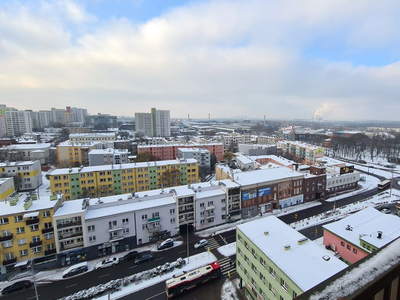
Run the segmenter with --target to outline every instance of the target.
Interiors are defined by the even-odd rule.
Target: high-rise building
[[[150,113],[135,113],[135,122],[136,130],[143,133],[148,136],[153,137],[163,137],[171,135],[170,122],[170,110],[159,110],[152,108]]]
[[[6,119],[7,135],[12,136],[18,136],[24,133],[28,133],[32,132],[32,127],[31,112],[29,111],[18,111],[17,109],[11,108],[10,109],[6,111]]]

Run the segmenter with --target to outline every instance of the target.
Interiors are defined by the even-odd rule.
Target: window
[[[156,212],[152,214],[152,218],[158,218],[159,216],[159,212]]]
[[[271,267],[270,266],[269,271],[270,275],[274,278],[276,277],[275,270]]]
[[[44,218],[46,217],[50,217],[51,215],[50,211],[44,211],[42,214]]]
[[[52,228],[53,227],[51,222],[47,222],[45,223],[44,224],[44,228],[47,229]]]
[[[26,244],[26,239],[24,238],[20,239],[18,239],[18,245],[22,245]]]
[[[341,242],[341,246],[343,246],[344,248],[345,244],[342,240]]]
[[[175,214],[175,209],[170,209],[170,214]]]
[[[200,208],[204,208],[204,203],[200,203]]]
[[[26,249],[22,249],[24,250],[20,250],[20,257],[27,256],[28,254],[28,250]]]
[[[256,274],[257,272],[257,270],[255,265],[253,263],[252,265],[252,269]]]
[[[299,295],[297,293],[293,291],[293,298],[295,298]]]
[[[96,240],[96,236],[89,236],[89,242],[95,242]]]
[[[6,217],[2,218],[0,218],[0,224],[8,224],[9,223],[9,219]]]
[[[252,249],[252,253],[253,257],[257,259],[257,255],[255,249]]]
[[[89,225],[88,227],[87,225],[88,232],[92,232],[95,231],[95,225]]]
[[[12,241],[13,240],[9,241],[2,242],[3,246],[3,248],[7,248],[12,247]]]
[[[357,249],[355,248],[353,248],[353,253],[357,254]]]
[[[129,234],[129,228],[124,228],[123,231],[124,234]]]
[[[21,215],[17,216],[14,217],[16,223],[17,222],[22,222],[23,220],[23,216]]]
[[[54,233],[52,232],[50,233],[48,233],[44,234],[44,236],[46,240],[53,239],[54,237]]]
[[[260,272],[260,277],[261,281],[265,284],[265,276],[261,273]]]
[[[349,250],[351,250],[351,245],[347,244],[347,247],[345,247]]]
[[[109,228],[111,228],[115,226],[117,226],[117,221],[116,220],[114,221],[110,221],[109,224]]]
[[[260,259],[260,263],[265,269],[266,264],[265,266],[265,261],[261,256]]]
[[[148,228],[147,225],[148,224],[142,224],[142,230],[146,230]]]
[[[287,284],[285,280],[281,278],[281,286],[287,293],[288,287],[287,289]]]
[[[16,233],[19,234],[25,233],[25,228],[23,227],[18,227],[20,228],[16,228]]]
[[[175,223],[175,218],[171,218],[170,221],[171,223]]]
[[[274,288],[271,284],[270,282],[269,284],[269,290],[274,296],[275,294],[275,289]]]
[[[143,214],[145,215],[142,215],[142,220],[147,220],[147,214]]]
[[[39,226],[36,224],[34,225],[30,225],[31,231],[38,231],[39,230]]]

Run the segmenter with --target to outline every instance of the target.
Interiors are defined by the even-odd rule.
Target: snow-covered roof
[[[82,208],[82,199],[78,199],[80,200],[73,200],[65,201],[62,206],[60,206],[54,214],[53,217],[63,217],[75,214],[81,213],[85,210],[83,209]]]
[[[183,152],[191,153],[192,152],[210,152],[206,149],[198,148],[178,148],[178,151]]]
[[[0,207],[1,215],[4,216],[19,214],[25,214],[29,213],[43,210],[47,209],[51,209],[56,205],[58,201],[56,200],[50,200],[50,196],[43,196],[36,200],[32,200],[32,205],[27,209],[24,208],[24,200],[27,198],[22,197],[17,201],[15,205],[11,206],[10,201],[6,201],[0,202]]]
[[[106,149],[93,149],[88,153],[91,154],[123,154],[127,154],[128,152],[128,150],[124,149],[113,149],[110,148]]]
[[[176,147],[200,147],[217,145],[221,146],[224,144],[220,143],[191,143],[189,144],[176,144],[158,145],[139,145],[138,148],[145,148],[162,147],[169,147],[173,146]]]
[[[10,145],[4,148],[10,149],[25,150],[35,149],[37,150],[41,150],[52,147],[51,146],[51,143],[41,143],[37,144],[16,144]]]
[[[234,181],[243,186],[260,183],[278,180],[282,181],[286,179],[293,178],[300,179],[304,177],[304,174],[302,174],[285,167],[279,167],[275,168],[270,168],[264,169],[245,172],[240,173],[234,175]]]
[[[360,247],[360,239],[364,240],[364,241],[379,248],[400,237],[400,218],[396,216],[382,213],[372,207],[368,207],[343,219],[323,226],[323,228],[329,231],[351,243]],[[382,231],[382,237],[378,239],[378,231]],[[351,229],[349,231],[345,228]]]
[[[0,163],[0,167],[7,167],[24,166],[30,166],[36,162],[37,161],[17,161],[19,162],[14,162]]]
[[[277,163],[278,163],[284,166],[289,166],[295,164],[295,162],[291,160],[289,160],[285,158],[274,155],[257,155],[255,156],[250,156],[251,159],[255,161],[255,160],[260,159],[270,159]]]
[[[51,172],[51,176],[55,175],[74,174],[91,172],[102,171],[110,171],[114,169],[131,169],[135,168],[156,167],[161,166],[174,165],[178,163],[197,163],[197,160],[189,158],[184,160],[168,160],[147,162],[135,163],[120,164],[117,166],[108,165],[94,166],[86,166],[82,168],[69,168],[57,169]]]
[[[304,291],[308,290],[347,267],[347,265],[332,255],[327,260],[327,252],[315,243],[309,240],[304,241],[305,237],[301,234],[274,216],[264,218],[236,226],[242,232],[270,259],[274,262],[278,268],[284,272],[298,287]],[[286,250],[284,246],[291,246]],[[299,240],[303,241],[299,246]]]
[[[245,165],[253,163],[253,160],[249,157],[242,155],[237,155],[239,156],[235,156],[235,159]]]

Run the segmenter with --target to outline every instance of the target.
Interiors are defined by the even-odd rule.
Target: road
[[[182,245],[173,248],[158,252],[154,252],[154,260],[150,261],[138,266],[134,265],[133,261],[121,263],[117,266],[97,271],[93,271],[76,277],[47,284],[38,286],[39,299],[57,299],[96,285],[127,276],[173,261],[180,257],[187,257],[186,235],[184,236]],[[323,213],[332,209],[334,204],[333,202],[321,201],[321,205],[299,211],[279,217],[283,222],[288,224],[311,217],[315,215]],[[164,283],[161,283],[140,291],[122,299],[150,299],[154,300],[161,299],[165,299],[164,290]],[[337,200],[335,204],[338,207],[350,204],[372,196],[382,191],[375,189],[356,195]],[[234,242],[236,237],[235,229],[211,237],[216,243],[216,247]],[[31,300],[35,299],[35,293],[33,288],[2,297],[3,299],[24,300],[28,299]],[[323,232],[322,228],[322,224],[299,231],[312,240],[321,237]],[[213,299],[214,294],[207,296],[208,288],[200,289],[194,293],[190,293],[179,299]],[[190,256],[205,251],[205,248],[195,249],[193,246],[200,238],[190,233],[189,238]],[[212,284],[213,286],[221,288],[224,278]],[[219,259],[224,258],[213,248],[212,253]],[[198,293],[205,293],[201,298]],[[317,233],[314,232],[317,228]]]

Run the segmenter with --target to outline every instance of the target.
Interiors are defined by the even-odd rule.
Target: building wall
[[[272,260],[268,257],[249,239],[238,228],[236,231],[236,269],[244,288],[247,299],[265,299],[290,300],[303,292],[287,275],[274,264]],[[286,289],[282,288],[281,281],[283,279],[286,283]]]
[[[4,201],[9,200],[11,195],[15,192],[14,187],[14,182],[13,178],[1,178],[0,181],[0,201]]]
[[[360,246],[352,244],[329,231],[324,228],[323,243],[324,245],[329,246],[333,249],[332,245],[335,245],[336,250],[340,255],[344,259],[351,264],[352,264],[365,257],[369,254],[364,250],[362,250]]]
[[[21,191],[27,191],[37,189],[42,183],[42,179],[41,166],[40,161],[35,161],[31,162],[24,162],[19,164],[17,163],[4,164],[0,164],[0,174],[7,177],[19,175],[20,180],[19,189]]]

